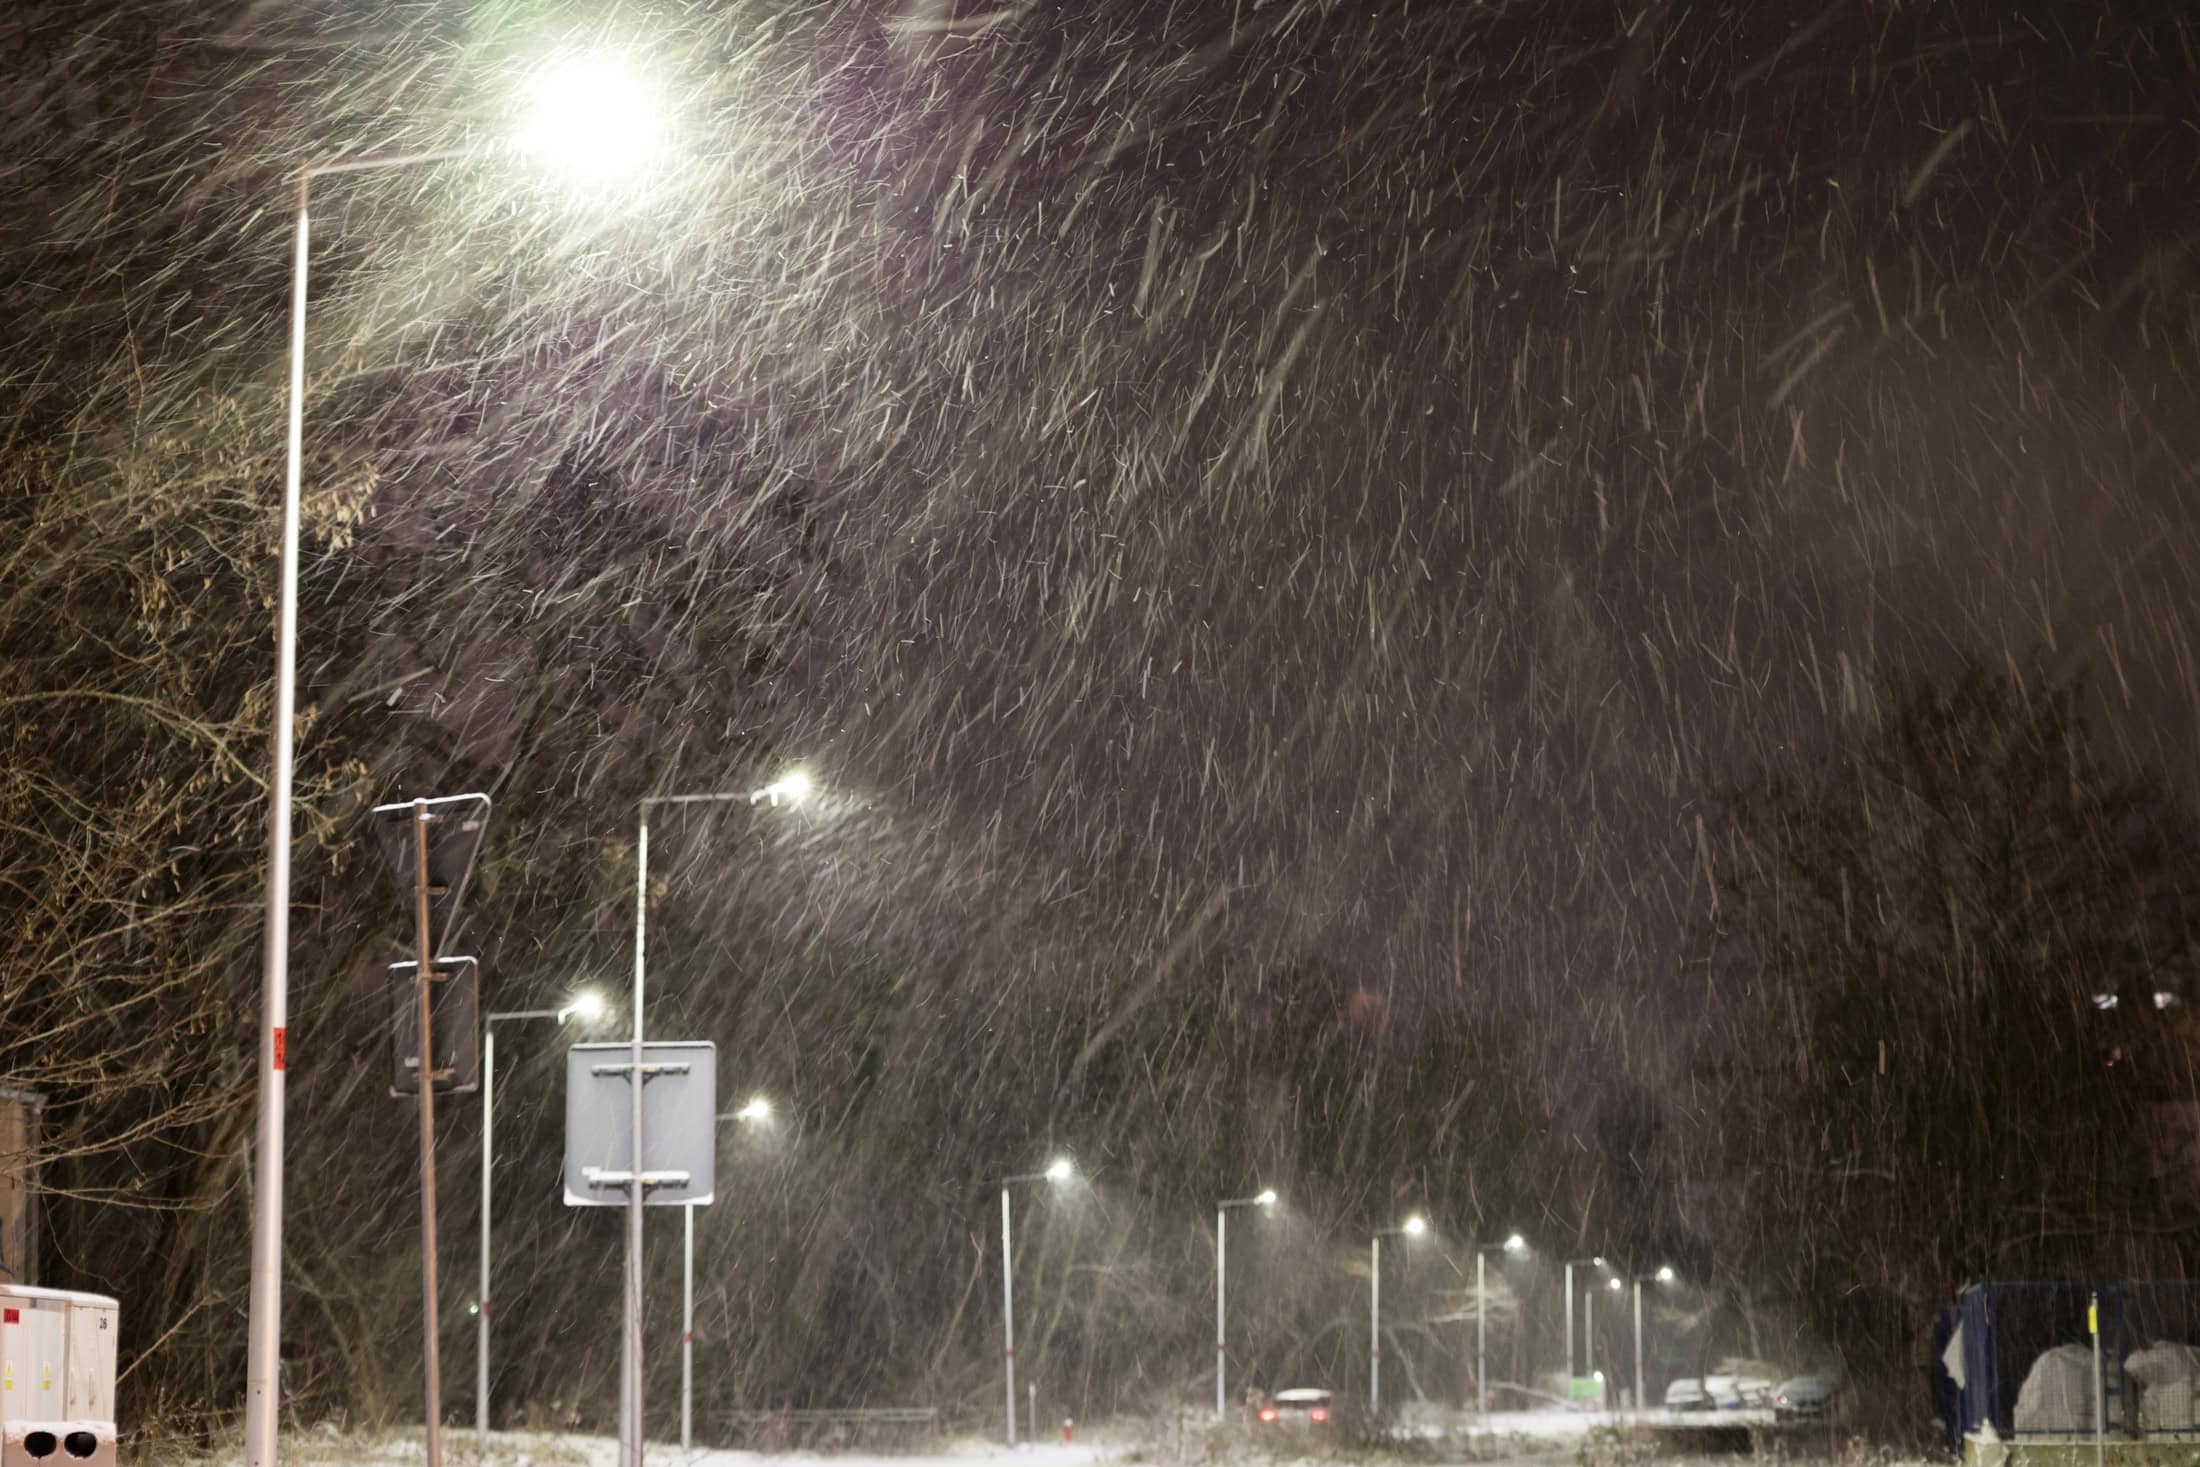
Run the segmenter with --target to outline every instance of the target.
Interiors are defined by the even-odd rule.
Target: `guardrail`
[[[932,1407],[863,1408],[779,1410],[745,1410],[720,1413],[718,1417],[735,1443],[769,1449],[864,1444],[876,1444],[882,1440],[917,1441],[938,1435],[941,1419],[939,1409]]]

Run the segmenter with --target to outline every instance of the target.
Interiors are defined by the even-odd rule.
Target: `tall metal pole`
[[[262,1025],[258,1047],[258,1104],[255,1144],[245,1437],[247,1467],[272,1467],[277,1462],[287,1009],[292,791],[294,750],[297,581],[302,464],[302,420],[308,272],[310,167],[300,166],[297,179],[284,495],[281,512],[275,701],[271,728],[272,766],[269,788],[269,850],[263,954]]]
[[[1217,1206],[1216,1310],[1216,1420],[1221,1421],[1226,1417],[1226,1371],[1225,1296],[1226,1266],[1226,1233],[1227,1207]]]
[[[1011,1225],[1011,1206],[1009,1186],[1004,1183],[1001,1194],[1003,1286],[1004,1365],[1005,1369],[1007,1444],[1013,1447],[1017,1440],[1017,1405],[1015,1393],[1015,1360],[1013,1318],[1013,1255]]]
[[[482,1085],[483,1105],[483,1128],[479,1215],[479,1277],[477,1291],[477,1450],[484,1463],[487,1459],[490,1424],[490,1321],[492,1305],[491,1282],[491,1223],[495,1049],[494,1022],[485,1018]]]
[[[1565,1368],[1567,1401],[1570,1408],[1573,1401],[1573,1382],[1576,1377],[1575,1362],[1573,1263],[1569,1261],[1564,1264],[1565,1324],[1566,1364]]]
[[[1596,1343],[1594,1331],[1594,1289],[1586,1289],[1583,1294],[1583,1342],[1585,1374],[1593,1379],[1596,1374]],[[1602,1406],[1602,1391],[1600,1386],[1597,1393],[1598,1405]]]
[[[416,996],[419,1012],[419,1058],[415,1084],[419,1095],[424,1359],[424,1391],[427,1467],[442,1467],[434,1112],[433,969],[428,827],[431,818],[425,798],[414,800],[416,930],[418,950]]]
[[[1380,1324],[1380,1295],[1381,1261],[1380,1234],[1371,1237],[1371,1277],[1370,1310],[1371,1341],[1370,1406],[1371,1415],[1380,1411],[1380,1367],[1381,1347]]]
[[[1478,1417],[1486,1418],[1486,1252],[1478,1248],[1476,1255],[1476,1400]]]
[[[636,916],[632,995],[633,1021],[630,1077],[632,1157],[626,1216],[627,1225],[621,1430],[621,1461],[624,1467],[643,1467],[644,1410],[642,1317],[643,1189],[640,1179],[645,1168],[643,1087],[648,830],[647,801],[643,802],[638,813]]]
[[[1643,1353],[1642,1292],[1642,1279],[1638,1276],[1633,1282],[1634,1296],[1633,1333],[1635,1373],[1635,1406],[1638,1413],[1646,1409],[1645,1376]]]
[[[2099,1295],[2096,1291],[2089,1294],[2088,1319],[2093,1359],[2093,1400],[2096,1467],[2101,1467],[2105,1460],[2105,1374],[2103,1365],[2099,1310]]]
[[[681,1377],[682,1389],[681,1399],[680,1438],[683,1451],[691,1449],[693,1314],[693,1273],[695,1204],[689,1203],[683,1206],[683,1293]]]

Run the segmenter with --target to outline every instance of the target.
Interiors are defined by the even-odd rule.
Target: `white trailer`
[[[16,1285],[0,1285],[0,1467],[114,1467],[116,1460],[115,1393],[118,1302],[106,1296]]]

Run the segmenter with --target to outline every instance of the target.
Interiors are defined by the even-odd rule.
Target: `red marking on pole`
[[[286,1061],[285,1028],[277,1027],[271,1030],[272,1046],[272,1068],[278,1071],[286,1069]]]
[[[10,1307],[5,1309],[3,1322],[7,1324],[16,1324],[20,1322],[20,1309]]]
[[[692,1343],[695,1337],[692,1331],[687,1331],[683,1333],[683,1343]]]

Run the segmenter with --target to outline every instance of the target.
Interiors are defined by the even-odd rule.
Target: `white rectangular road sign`
[[[644,1179],[647,1205],[708,1204],[714,1200],[716,1099],[714,1043],[650,1041],[644,1045]],[[564,1199],[571,1206],[624,1206],[632,1164],[631,1109],[631,1043],[576,1044],[568,1051]]]

